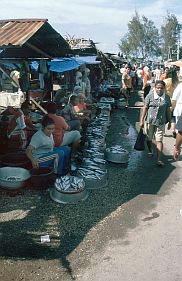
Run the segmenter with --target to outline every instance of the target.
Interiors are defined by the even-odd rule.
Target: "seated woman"
[[[9,139],[9,140],[12,144],[17,142],[18,146],[18,142],[20,147],[16,147],[19,148],[23,149],[26,147],[27,143],[32,135],[36,132],[36,129],[33,124],[30,117],[29,118],[29,114],[31,110],[31,105],[29,102],[25,101],[26,102],[23,102],[20,109],[15,109],[12,107],[7,107],[6,114],[14,115],[13,116],[9,124],[8,129],[7,135]]]
[[[66,122],[63,117],[59,116],[56,115],[57,106],[56,103],[52,102],[49,102],[46,107],[48,114],[48,116],[54,120],[55,124],[55,129],[53,133],[53,136],[55,144],[56,147],[68,145],[71,145],[72,150],[72,154],[77,151],[80,145],[80,141],[81,137],[80,132],[77,130],[70,131],[70,127],[69,126]]]
[[[41,129],[35,133],[32,137],[29,145],[26,150],[26,154],[27,156],[30,160],[32,164],[33,168],[46,167],[56,168],[55,169],[55,173],[59,175],[61,175],[65,174],[70,166],[70,149],[68,146],[60,147],[54,147],[54,144],[53,133],[55,129],[55,123],[53,119],[52,119],[47,115],[45,115],[42,120],[42,129]]]
[[[78,101],[78,97],[75,95],[71,95],[69,101],[68,105],[62,110],[61,116],[65,119],[71,130],[76,130],[80,131],[81,129],[81,123],[74,109],[74,105],[76,105]]]
[[[78,97],[78,102],[74,107],[74,109],[77,114],[82,113],[86,116],[89,117],[91,116],[91,110],[87,109],[87,105],[85,101],[87,99],[83,96],[85,95],[79,94]]]
[[[82,129],[82,132],[85,132],[88,125],[91,119],[91,111],[89,110],[87,110],[87,105],[86,105],[84,96],[81,93],[77,98],[74,105],[74,110],[76,114],[80,121]]]

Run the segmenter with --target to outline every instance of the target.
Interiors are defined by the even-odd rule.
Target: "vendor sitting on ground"
[[[91,117],[91,110],[90,110],[87,108],[86,99],[84,95],[83,94],[79,94],[78,97],[78,102],[74,107],[74,109],[77,114],[82,113],[84,113],[82,114],[88,117]]]
[[[59,175],[63,175],[67,173],[69,171],[70,167],[70,153],[71,149],[67,146],[58,147],[54,147],[54,144],[53,133],[55,129],[55,123],[53,119],[52,119],[47,115],[45,115],[42,120],[42,129],[41,129],[35,133],[32,137],[29,145],[26,150],[26,154],[27,156],[30,160],[32,164],[33,168],[46,167],[54,168],[55,169],[55,173]]]
[[[75,99],[74,110],[80,121],[82,129],[82,132],[85,132],[88,125],[91,119],[91,110],[88,110],[87,108],[87,104],[86,104],[84,95],[80,94],[79,94],[76,100]]]
[[[86,98],[85,94],[83,92],[83,90],[81,86],[76,85],[73,90],[73,95],[79,96],[77,95],[81,94],[84,95],[85,98]]]
[[[76,112],[75,111],[74,107],[78,102],[78,97],[75,95],[71,95],[68,103],[63,110],[62,109],[61,115],[65,120],[69,126],[71,130],[76,130],[80,131],[81,129],[81,123]]]
[[[54,102],[57,102],[55,103],[61,105],[65,104],[66,100],[67,100],[66,95],[66,90],[64,89],[61,89],[57,90],[57,91],[54,98]]]
[[[68,145],[71,145],[72,151],[72,155],[79,149],[81,136],[79,131],[77,130],[70,131],[70,128],[63,117],[59,116],[56,115],[57,106],[56,103],[55,103],[51,101],[51,102],[48,103],[46,108],[48,113],[48,116],[54,120],[55,124],[55,129],[53,133],[53,136],[55,144],[56,147]]]
[[[23,149],[25,148],[30,137],[37,131],[33,124],[29,115],[29,114],[31,110],[31,105],[29,102],[25,101],[26,102],[23,102],[20,109],[13,109],[15,108],[9,106],[4,114],[14,115],[9,124],[7,135],[10,140],[11,141],[15,141],[19,140],[21,148]]]

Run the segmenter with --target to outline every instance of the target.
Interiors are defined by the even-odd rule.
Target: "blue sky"
[[[118,53],[118,48],[117,44],[119,43],[120,39],[127,31],[127,24],[134,14],[135,10],[136,9],[140,15],[144,15],[155,22],[156,27],[160,27],[164,20],[168,10],[168,12],[176,15],[179,23],[182,23],[182,3],[178,0],[154,0],[152,1],[140,0],[65,0],[0,0],[0,19],[21,18],[47,18],[52,26],[63,36],[67,34],[76,38],[82,38],[91,39],[95,42],[99,42],[98,48],[105,52],[109,52]]]

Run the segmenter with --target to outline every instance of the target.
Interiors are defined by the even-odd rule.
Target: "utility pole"
[[[171,47],[169,47],[168,50],[168,61],[171,60]]]
[[[181,40],[180,35],[182,27],[182,24],[178,24],[177,27],[177,41],[178,39],[177,46],[177,54],[176,52],[177,56],[177,60],[179,60],[180,52],[180,38]]]

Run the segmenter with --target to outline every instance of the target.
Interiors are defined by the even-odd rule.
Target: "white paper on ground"
[[[43,235],[45,236],[41,236],[41,243],[43,243],[50,242],[50,238],[49,235]]]

